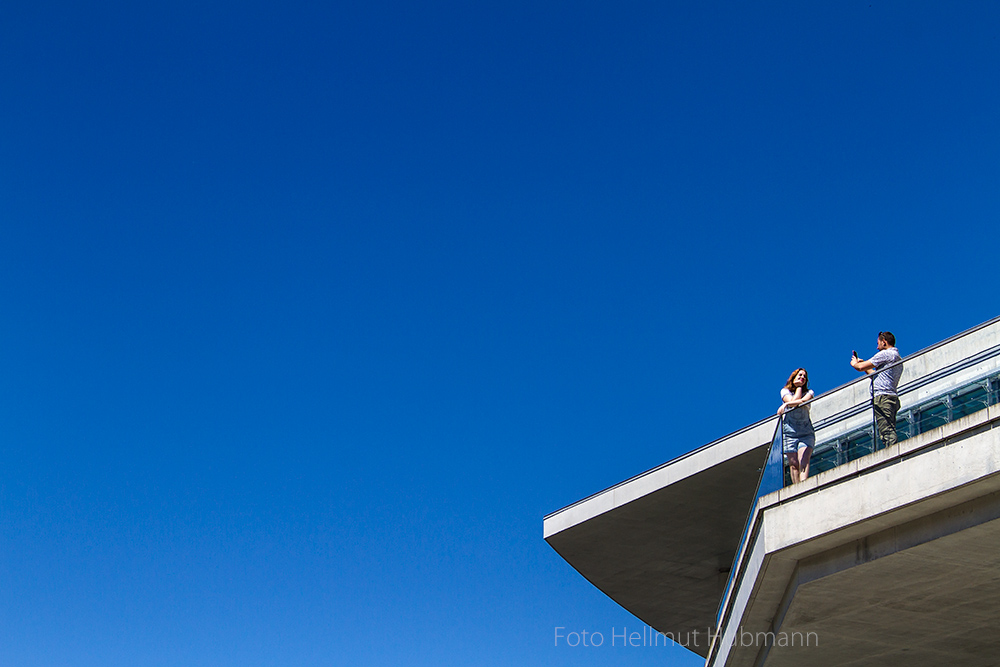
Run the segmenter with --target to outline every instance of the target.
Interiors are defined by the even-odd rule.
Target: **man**
[[[876,426],[885,448],[897,443],[896,424],[896,415],[900,406],[897,390],[899,380],[902,374],[902,363],[882,372],[882,369],[902,360],[895,344],[895,336],[887,331],[878,333],[877,346],[879,351],[868,360],[859,359],[854,352],[851,361],[852,367],[859,371],[876,375],[873,382],[873,398]]]

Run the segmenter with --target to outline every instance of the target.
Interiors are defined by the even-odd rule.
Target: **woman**
[[[804,482],[808,476],[810,459],[815,443],[815,435],[809,414],[810,407],[808,403],[815,395],[808,388],[808,372],[803,368],[798,368],[791,375],[780,393],[783,404],[778,410],[778,414],[783,416],[782,430],[783,436],[783,451],[789,463],[791,483]]]

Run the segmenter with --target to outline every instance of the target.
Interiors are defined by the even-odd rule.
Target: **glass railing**
[[[897,441],[901,442],[949,423],[1000,402],[1000,345],[996,345],[997,336],[994,321],[895,363],[904,367],[898,391],[901,406],[896,416]],[[874,416],[873,385],[875,377],[872,373],[866,382],[862,378],[811,400],[816,440],[810,463],[811,477],[877,451],[884,446],[877,434]],[[782,421],[785,415],[775,417],[775,429],[766,460],[762,464],[758,486],[720,604],[716,619],[719,631],[723,631],[735,584],[740,580],[746,551],[756,529],[754,519],[760,498],[791,483],[783,453]]]
[[[903,441],[998,403],[1000,396],[1000,370],[983,376],[907,407],[901,407],[896,417],[897,442]],[[810,462],[810,474],[814,475],[834,468],[883,448],[884,444],[874,432],[873,424],[869,423],[863,427],[830,437],[816,444]],[[781,455],[781,427],[779,423],[765,473],[757,496],[770,493],[790,483],[786,464]],[[911,388],[900,392],[901,404],[905,400],[906,394],[916,390]],[[866,411],[871,413],[873,407],[869,404]]]
[[[903,441],[998,403],[1000,396],[1000,372],[994,372],[917,404],[899,410],[896,419],[897,441]],[[883,446],[877,437],[873,438],[873,430],[870,425],[818,443],[814,449],[810,463],[811,474],[818,474],[871,453]],[[761,488],[761,495],[777,489],[765,490]],[[775,463],[768,460],[768,467]],[[785,483],[789,481],[786,474]],[[904,397],[901,393],[901,403]]]

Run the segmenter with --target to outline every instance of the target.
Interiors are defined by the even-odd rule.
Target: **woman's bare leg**
[[[808,478],[812,448],[810,447],[803,447],[798,450],[799,476],[799,481],[802,482]]]
[[[787,454],[786,454],[789,465],[789,470],[791,482],[793,485],[799,482],[799,471],[798,452],[792,452]]]

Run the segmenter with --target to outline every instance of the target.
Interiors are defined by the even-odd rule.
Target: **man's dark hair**
[[[885,341],[890,347],[895,347],[896,343],[894,335],[888,331],[884,331],[878,333],[878,338]]]

